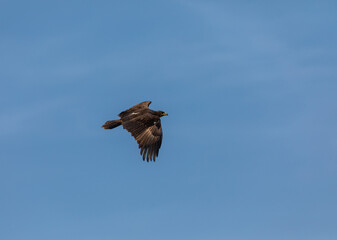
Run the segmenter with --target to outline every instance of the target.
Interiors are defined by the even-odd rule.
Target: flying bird
[[[159,150],[161,146],[163,133],[162,134],[161,122],[160,117],[169,115],[165,112],[161,111],[155,111],[148,108],[152,101],[144,101],[122,112],[118,115],[121,119],[107,121],[102,127],[105,129],[112,129],[121,125],[134,137],[138,144],[140,149],[141,149],[140,153],[144,160],[151,161],[155,161],[155,158],[158,157]]]

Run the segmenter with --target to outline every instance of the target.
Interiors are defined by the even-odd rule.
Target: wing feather
[[[160,122],[160,118],[153,116],[148,115],[150,114],[145,115],[137,117],[128,121],[124,122],[122,117],[123,126],[126,130],[130,132],[137,142],[141,150],[140,153],[143,157],[143,160],[151,161],[155,161],[155,159],[158,155],[162,140],[162,130]]]
[[[143,111],[149,110],[149,108],[148,108],[151,103],[151,101],[144,101],[124,111],[119,114],[119,117],[124,118],[128,118],[130,119],[136,117]]]

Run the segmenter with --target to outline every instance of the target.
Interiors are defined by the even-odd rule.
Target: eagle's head
[[[160,117],[165,116],[169,115],[166,113],[167,112],[159,111],[160,113]]]

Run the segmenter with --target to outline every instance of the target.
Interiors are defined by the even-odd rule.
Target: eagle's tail
[[[122,123],[123,122],[119,119],[120,120],[113,120],[105,122],[104,126],[103,124],[102,127],[105,129],[112,129],[121,125]]]

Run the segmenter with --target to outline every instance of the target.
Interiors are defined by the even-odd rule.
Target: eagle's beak
[[[168,115],[165,111],[162,115],[163,116],[167,116]]]

